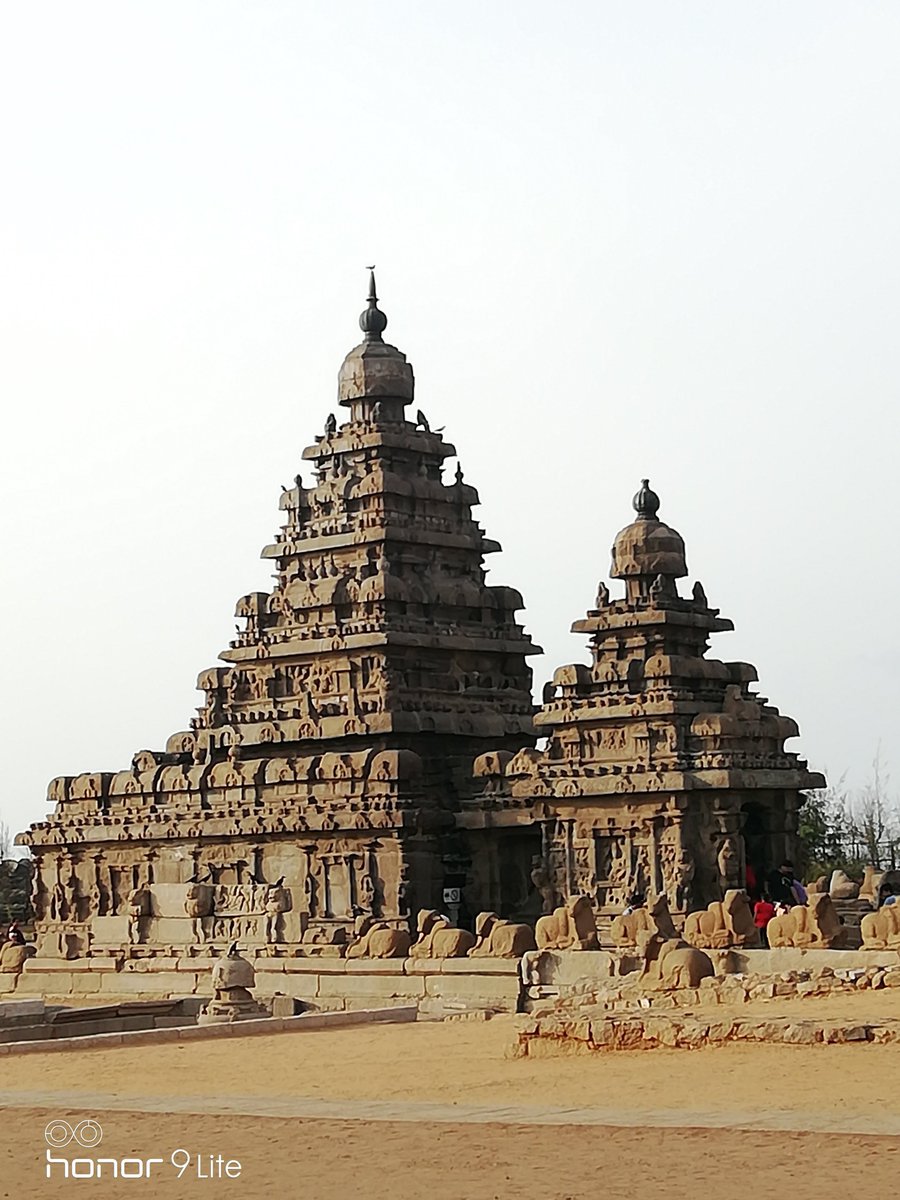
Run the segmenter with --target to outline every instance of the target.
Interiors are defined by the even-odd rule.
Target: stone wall
[[[516,1012],[520,990],[517,961],[507,959],[372,959],[251,957],[256,974],[256,996],[262,1000],[278,994],[294,997],[316,1010],[332,1011],[416,1004],[423,1011],[473,1007],[489,1008],[507,1012]],[[39,957],[28,961],[14,988],[5,995],[18,998],[39,997],[97,1003],[119,999],[149,999],[212,995],[211,972],[216,959],[206,956],[157,958],[134,959],[119,963],[112,959],[68,960]]]

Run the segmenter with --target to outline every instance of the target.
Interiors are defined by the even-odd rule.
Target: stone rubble
[[[900,1019],[890,1018],[864,1021],[824,1017],[808,1019],[793,1014],[754,1015],[743,1018],[730,1012],[716,1015],[715,1008],[733,1009],[743,1003],[848,994],[864,989],[900,988],[900,968],[837,969],[826,966],[808,970],[785,971],[778,975],[740,974],[705,977],[698,987],[646,993],[638,973],[619,979],[584,981],[571,986],[553,1002],[535,1003],[529,1015],[517,1017],[517,1038],[512,1053],[517,1056],[619,1049],[688,1048],[739,1040],[797,1044],[900,1041]]]

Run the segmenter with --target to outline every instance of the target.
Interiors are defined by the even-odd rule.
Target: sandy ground
[[[900,1160],[900,1137],[691,1128],[691,1115],[713,1110],[784,1114],[786,1124],[839,1110],[858,1117],[900,1116],[900,1045],[772,1046],[745,1043],[690,1051],[663,1050],[523,1060],[505,1056],[514,1032],[511,1019],[500,1018],[486,1024],[461,1022],[369,1027],[219,1041],[10,1057],[0,1063],[0,1090],[24,1095],[44,1090],[68,1094],[72,1110],[7,1107],[0,1132],[0,1196],[24,1200],[80,1195],[91,1200],[233,1196],[245,1200],[278,1194],[288,1200],[344,1200],[359,1191],[369,1200],[483,1200],[559,1200],[628,1194],[636,1200],[667,1200],[698,1189],[732,1200],[786,1193],[797,1200],[892,1186]],[[624,1108],[631,1112],[673,1112],[682,1128],[471,1124],[241,1116],[78,1110],[78,1093],[102,1092],[141,1109],[142,1098],[162,1097],[173,1106],[192,1096],[304,1097],[344,1101],[384,1100],[470,1105]],[[44,1128],[53,1116],[76,1122],[88,1115],[103,1123],[103,1146],[84,1155],[165,1157],[182,1146],[192,1159],[181,1181],[169,1161],[144,1180],[79,1180],[46,1176]],[[869,1017],[900,1014],[900,996],[872,993],[829,1002],[829,1015]],[[197,1178],[197,1154],[207,1175],[209,1154],[241,1161],[240,1179]],[[766,1015],[794,1011],[814,1015],[820,1001],[769,1002]]]
[[[686,1194],[710,1195],[727,1200],[759,1200],[781,1194],[802,1200],[893,1189],[900,1160],[895,1139],[725,1131],[540,1128],[279,1120],[268,1118],[179,1118],[142,1114],[115,1114],[104,1121],[104,1150],[108,1155],[162,1157],[183,1146],[193,1155],[222,1154],[242,1163],[239,1179],[198,1179],[193,1163],[179,1181],[174,1167],[151,1167],[151,1180],[106,1181],[47,1178],[41,1136],[45,1113],[18,1109],[4,1114],[4,1145],[0,1151],[0,1195],[6,1200],[121,1200],[125,1197],[151,1197],[155,1200],[195,1200],[199,1197],[256,1200],[271,1196],[286,1200],[346,1200],[357,1195],[371,1200],[575,1200],[627,1196],[635,1200],[682,1200]]]

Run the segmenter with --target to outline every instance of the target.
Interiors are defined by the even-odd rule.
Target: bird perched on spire
[[[325,431],[326,435],[331,435],[336,431],[337,425],[336,416],[332,413],[330,413],[325,423]]]
[[[416,428],[422,427],[426,432],[430,432],[430,425],[425,415],[421,410],[417,410],[416,417]]]

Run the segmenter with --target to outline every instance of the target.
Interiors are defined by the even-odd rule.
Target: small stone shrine
[[[783,744],[798,733],[797,725],[749,689],[758,676],[752,665],[707,659],[709,634],[734,628],[709,602],[699,581],[688,596],[679,595],[678,581],[688,575],[682,536],[658,519],[659,500],[645,480],[633,501],[637,519],[618,534],[612,549],[612,577],[624,581],[625,597],[613,598],[606,584],[600,583],[595,607],[572,630],[590,635],[591,664],[560,667],[546,689],[535,728],[547,738],[546,749],[497,750],[479,758],[474,769],[481,782],[481,794],[466,802],[459,822],[469,830],[473,869],[470,886],[482,905],[502,911],[508,900],[503,868],[509,842],[530,835],[534,849],[532,879],[544,913],[580,894],[591,897],[604,926],[634,891],[664,893],[671,913],[682,916],[746,885],[748,867],[760,878],[794,853],[802,789],[821,787],[825,781]]]
[[[199,1025],[236,1022],[243,1020],[265,1018],[270,1015],[267,1009],[254,999],[252,993],[256,983],[254,966],[241,955],[236,944],[232,944],[226,955],[217,960],[212,972],[212,984],[215,994],[197,1017]]]
[[[39,958],[200,954],[235,941],[264,955],[340,945],[361,916],[401,929],[422,908],[441,907],[444,890],[464,886],[467,858],[454,816],[474,790],[472,762],[494,744],[511,753],[534,744],[529,656],[540,652],[515,619],[524,602],[516,590],[486,584],[483,557],[501,548],[485,536],[471,514],[479,496],[458,467],[449,483],[442,478],[442,463],[457,453],[421,413],[406,417],[414,392],[413,371],[404,354],[382,339],[387,320],[378,307],[373,274],[360,324],[364,337],[340,366],[337,396],[349,419],[326,418],[324,433],[302,455],[314,468],[308,483],[298,475],[280,497],[285,523],[263,555],[278,572],[272,592],[252,592],[236,604],[243,627],[216,666],[198,679],[206,700],[188,729],[172,734],[164,750],[138,752],[128,770],[55,779],[48,789],[54,812],[20,838],[35,855],[34,902]],[[529,858],[508,863],[504,877],[520,902],[531,889]]]

